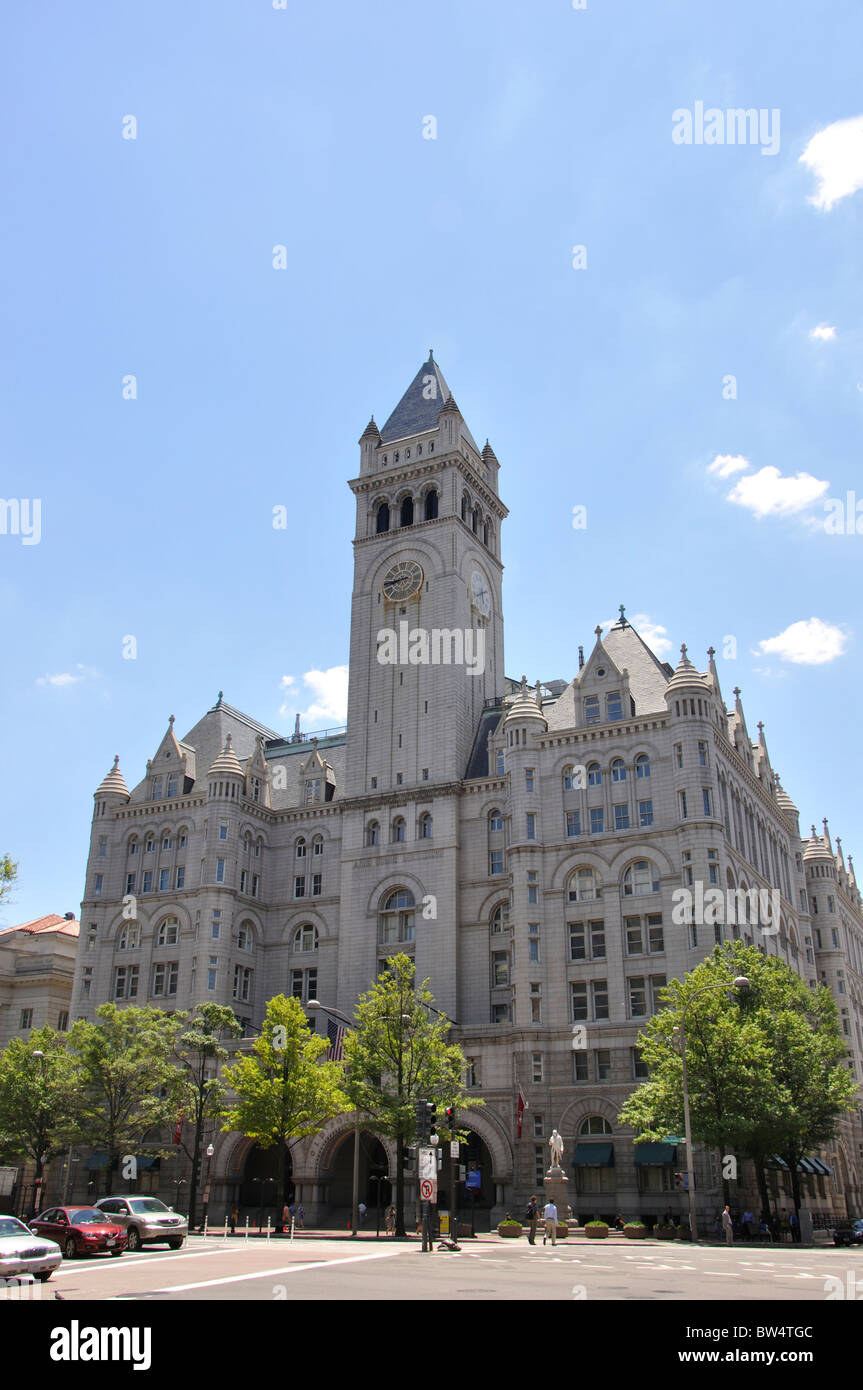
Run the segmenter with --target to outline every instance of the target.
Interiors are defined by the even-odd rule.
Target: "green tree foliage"
[[[180,1079],[177,1096],[180,1113],[192,1126],[192,1143],[181,1145],[192,1163],[188,1210],[190,1228],[195,1224],[198,1178],[204,1137],[210,1138],[210,1130],[221,1120],[228,1089],[221,1077],[221,1065],[230,1057],[223,1041],[240,1036],[242,1028],[232,1008],[211,1002],[205,1002],[198,1005],[193,1016],[178,1040],[176,1054],[180,1064]]]
[[[160,1009],[130,1006],[119,1010],[114,1003],[105,1003],[96,1010],[96,1022],[77,1021],[68,1034],[69,1049],[75,1059],[77,1090],[74,1120],[77,1139],[107,1153],[106,1182],[110,1188],[118,1158],[136,1153],[150,1130],[171,1126],[176,1116],[180,1076],[171,1057],[186,1015],[170,1015]]]
[[[17,878],[18,866],[7,853],[0,853],[0,904],[10,895]]]
[[[14,1038],[0,1055],[0,1145],[7,1153],[24,1155],[35,1163],[35,1178],[42,1179],[45,1165],[62,1150],[69,1139],[70,1114],[74,1085],[74,1066],[66,1048],[67,1036],[46,1026],[32,1031],[26,1038]]]
[[[763,1169],[766,1156],[780,1154],[790,1166],[796,1207],[800,1207],[796,1163],[810,1148],[831,1138],[840,1115],[854,1106],[855,1084],[844,1063],[845,1052],[834,1002],[824,986],[813,990],[782,961],[738,940],[724,943],[682,981],[672,980],[665,991],[665,1008],[653,1018],[639,1038],[639,1051],[649,1070],[649,1080],[635,1090],[620,1112],[619,1122],[632,1126],[640,1139],[659,1140],[670,1131],[683,1132],[682,1059],[674,1030],[680,1026],[684,1007],[700,988],[726,984],[700,996],[687,1008],[685,1032],[692,1141],[754,1160],[765,1211],[768,1203]],[[737,996],[730,986],[739,975],[750,979],[750,992]]]
[[[450,1022],[436,1011],[427,980],[416,986],[414,961],[403,952],[388,959],[388,967],[370,990],[361,996],[356,1009],[354,1029],[345,1038],[346,1079],[344,1088],[357,1111],[369,1117],[378,1131],[395,1139],[397,1147],[396,1197],[397,1235],[404,1235],[404,1148],[414,1140],[416,1124],[416,1101],[425,1098],[438,1106],[453,1105],[463,1110],[483,1102],[466,1094],[463,1087],[466,1062],[460,1046],[447,1044]]]
[[[237,1099],[225,1109],[223,1131],[237,1131],[253,1139],[262,1149],[278,1145],[279,1155],[276,1201],[279,1214],[284,1203],[287,1147],[290,1141],[315,1134],[332,1118],[350,1107],[342,1088],[342,1069],[337,1063],[319,1060],[328,1048],[327,1040],[311,1032],[299,1000],[279,994],[268,1002],[262,1034],[254,1040],[250,1053],[238,1057],[234,1064],[224,1070],[224,1078]]]

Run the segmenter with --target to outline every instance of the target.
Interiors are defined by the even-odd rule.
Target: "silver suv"
[[[110,1216],[112,1220],[126,1228],[128,1235],[127,1250],[131,1252],[139,1249],[142,1245],[165,1241],[171,1249],[180,1249],[188,1233],[187,1219],[177,1214],[155,1197],[131,1196],[103,1198],[93,1205]]]

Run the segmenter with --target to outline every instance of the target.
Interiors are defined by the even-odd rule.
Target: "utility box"
[[[801,1244],[811,1245],[813,1242],[813,1221],[811,1211],[801,1208],[799,1212],[800,1230]]]

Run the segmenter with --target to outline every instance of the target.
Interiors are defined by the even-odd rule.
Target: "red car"
[[[107,1219],[104,1213],[93,1207],[66,1206],[52,1208],[40,1214],[30,1222],[30,1228],[35,1234],[56,1242],[61,1248],[65,1258],[70,1259],[79,1254],[107,1251],[113,1256],[122,1255],[126,1249],[127,1234],[124,1228]]]

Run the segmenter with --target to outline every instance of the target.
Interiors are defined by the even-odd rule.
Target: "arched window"
[[[595,900],[599,897],[599,889],[594,868],[586,867],[577,870],[571,877],[569,881],[568,898],[569,902],[579,902]]]
[[[318,935],[317,928],[309,924],[305,924],[296,929],[293,941],[293,950],[301,952],[312,952],[318,950]]]
[[[144,850],[147,854],[153,852],[155,847],[155,840],[152,834],[147,835],[144,845]]]
[[[239,926],[237,940],[237,946],[239,950],[250,951],[253,949],[254,941],[254,932],[252,923],[248,920],[244,920]]]
[[[579,1129],[579,1136],[590,1136],[609,1135],[613,1134],[612,1128],[608,1121],[602,1116],[594,1115],[586,1118],[582,1123]]]
[[[157,938],[157,946],[168,946],[177,944],[179,933],[179,925],[178,920],[174,917],[168,917],[162,921],[158,929]]]
[[[138,837],[134,835],[128,840],[127,853],[130,855],[134,855],[138,853],[139,847]]]
[[[489,529],[488,523],[486,520],[483,524],[483,542],[486,546],[488,545]]]
[[[401,502],[400,519],[400,525],[403,527],[412,525],[414,518],[414,505],[412,497],[407,497]]]
[[[395,817],[392,823],[392,843],[404,843],[406,838],[406,824],[404,818],[400,817]]]
[[[439,502],[437,490],[432,489],[426,494],[425,501],[425,520],[437,519],[438,515],[438,506]]]
[[[296,842],[296,859],[304,859],[306,856],[306,842],[304,837],[299,837]]]
[[[490,933],[493,935],[498,935],[509,930],[510,922],[510,912],[509,903],[505,901],[498,904],[493,910],[490,917]]]
[[[501,812],[495,808],[489,814],[489,833],[499,833],[503,831],[503,820]]]
[[[246,832],[244,839],[244,848],[247,856],[251,857],[253,838],[251,832]]]
[[[622,896],[641,896],[660,892],[660,878],[659,871],[654,863],[648,860],[638,860],[628,866],[622,877]]]
[[[480,524],[480,518],[481,516],[479,507],[475,505],[472,515],[472,530],[476,535]]]
[[[636,777],[639,779],[645,779],[650,777],[650,764],[649,757],[645,754],[641,754],[636,757],[635,761]]]
[[[136,921],[129,921],[123,927],[118,936],[116,947],[117,950],[130,950],[137,949],[140,945],[140,924]]]
[[[375,820],[371,820],[366,827],[366,846],[377,846],[380,842],[380,830],[379,823]]]
[[[487,528],[486,544],[493,553],[494,550],[494,542],[495,538],[494,533],[494,529],[492,525],[488,523]]]
[[[376,534],[384,533],[389,530],[390,522],[390,511],[388,503],[384,502],[377,507],[376,524]]]
[[[424,813],[419,820],[419,839],[432,839],[432,816],[428,813]]]
[[[468,494],[464,493],[462,498],[461,509],[461,518],[463,522],[467,522],[470,509],[470,500]]]
[[[602,775],[599,763],[594,762],[588,765],[587,770],[587,779],[588,787],[595,786],[600,786],[602,783]]]
[[[617,758],[612,761],[611,766],[612,781],[616,783],[626,782],[626,768],[622,759]]]
[[[401,889],[391,892],[387,897],[379,914],[379,941],[383,944],[396,944],[402,942],[412,942],[414,938],[414,910],[415,902],[413,894],[408,890]]]
[[[313,857],[322,855],[323,851],[324,843],[322,835],[317,834],[313,837],[312,844],[312,849]]]

